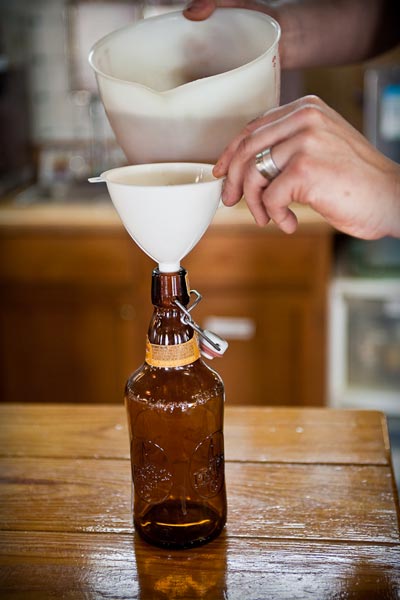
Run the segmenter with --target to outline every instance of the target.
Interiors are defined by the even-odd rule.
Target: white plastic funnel
[[[92,181],[105,181],[113,203],[126,229],[142,250],[158,263],[161,272],[175,272],[179,270],[180,262],[201,238],[212,220],[219,203],[223,179],[215,179],[212,173],[213,165],[197,163],[154,163],[117,168],[105,172],[98,178],[93,178]]]

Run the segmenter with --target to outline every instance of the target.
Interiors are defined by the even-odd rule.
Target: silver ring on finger
[[[261,152],[256,155],[255,160],[255,165],[257,169],[267,180],[271,181],[277,177],[281,172],[274,161],[271,154],[272,148],[267,148]]]

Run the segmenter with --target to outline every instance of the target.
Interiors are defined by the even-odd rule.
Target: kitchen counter
[[[225,423],[228,524],[219,538],[200,548],[178,551],[161,550],[145,543],[133,532],[131,508],[131,473],[126,419],[123,406],[5,405],[0,406],[0,460],[2,477],[0,483],[0,586],[2,598],[72,599],[79,598],[101,598],[154,600],[195,599],[226,600],[291,599],[326,600],[397,600],[400,592],[400,542],[398,522],[398,500],[394,484],[386,424],[383,415],[377,412],[322,409],[295,409],[256,407],[227,407]]]
[[[96,202],[37,202],[30,204],[22,204],[15,202],[13,198],[7,198],[0,202],[0,228],[17,227],[86,227],[113,228],[122,228],[122,224],[116,211],[110,201]],[[231,208],[221,206],[217,211],[211,226],[231,226],[235,225],[244,226],[255,226],[253,218],[243,200],[238,206]],[[307,207],[297,205],[292,208],[297,215],[301,229],[332,229],[317,213]],[[273,224],[266,229],[273,231],[277,229]]]

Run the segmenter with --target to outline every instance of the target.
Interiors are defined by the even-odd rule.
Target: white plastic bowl
[[[270,17],[257,11],[225,8],[216,10],[207,20],[199,22],[188,21],[179,11],[136,22],[110,34],[95,44],[89,56],[89,62],[95,71],[100,94],[116,137],[130,163],[144,163],[172,161],[214,162],[228,142],[251,120],[278,104],[280,88],[280,76],[278,46],[280,35],[279,25]]]

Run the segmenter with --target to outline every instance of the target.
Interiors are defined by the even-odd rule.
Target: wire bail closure
[[[219,337],[218,335],[208,330],[202,329],[193,319],[190,313],[202,299],[202,295],[196,290],[190,290],[190,295],[194,294],[196,298],[192,304],[187,308],[175,298],[174,303],[178,306],[182,313],[181,318],[182,323],[187,325],[197,332],[200,338],[199,343],[201,353],[207,358],[212,359],[217,356],[219,357],[223,355],[228,346],[228,342]]]

